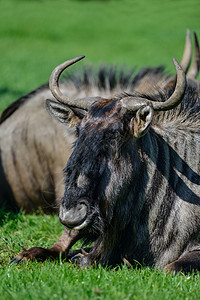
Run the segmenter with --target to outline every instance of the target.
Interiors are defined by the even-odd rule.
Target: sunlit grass
[[[63,229],[56,216],[35,215],[13,214],[0,211],[5,216],[1,219],[0,236],[0,299],[95,299],[102,297],[104,299],[198,299],[199,295],[200,281],[199,275],[170,275],[158,270],[144,266],[140,269],[129,269],[125,266],[117,270],[115,269],[109,270],[98,265],[96,268],[80,269],[76,266],[61,260],[56,261],[48,260],[44,262],[29,262],[28,264],[14,265],[9,265],[10,260],[17,254],[22,251],[24,247],[28,248],[33,246],[50,247],[57,240]],[[74,248],[80,247],[80,243]]]

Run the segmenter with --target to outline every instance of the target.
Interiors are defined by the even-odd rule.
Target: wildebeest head
[[[175,90],[166,102],[159,102],[151,101],[142,97],[136,97],[125,95],[115,99],[90,98],[77,100],[71,99],[61,94],[57,84],[58,79],[62,71],[70,65],[84,57],[78,57],[62,64],[53,71],[50,80],[50,87],[52,92],[59,102],[53,102],[47,99],[47,106],[51,114],[62,122],[69,117],[69,111],[78,115],[81,120],[77,128],[78,137],[72,154],[64,170],[65,174],[65,191],[60,208],[60,212],[59,216],[61,221],[66,227],[79,230],[89,226],[98,220],[103,218],[104,222],[104,226],[111,221],[114,211],[113,210],[117,204],[119,199],[126,198],[130,189],[130,186],[143,170],[143,164],[139,149],[139,141],[141,137],[145,135],[153,119],[154,111],[162,111],[169,110],[177,106],[181,101],[184,94],[186,83],[185,74],[181,67],[175,59],[173,60],[177,71],[177,81]],[[121,217],[123,221],[123,212],[121,212]]]

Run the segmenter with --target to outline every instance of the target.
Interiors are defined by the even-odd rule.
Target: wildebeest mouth
[[[61,223],[66,227],[69,229],[74,230],[79,230],[87,226],[89,222],[88,219],[89,212],[89,208],[88,201],[84,199],[83,200],[79,200],[78,204],[76,206],[69,209],[65,209],[67,208],[63,205],[60,206],[59,218]]]

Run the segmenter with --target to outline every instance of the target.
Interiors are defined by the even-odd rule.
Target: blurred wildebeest
[[[51,249],[45,249],[34,247],[18,255],[14,261],[38,258],[44,259],[49,256],[56,256],[59,252],[64,254],[72,243],[81,237],[91,240],[96,240],[94,246],[89,254],[83,256],[79,263],[91,265],[95,261],[104,265],[115,265],[120,263],[125,256],[132,265],[136,261],[159,267],[177,271],[181,269],[185,272],[195,269],[200,269],[199,245],[200,241],[200,211],[199,186],[200,182],[199,171],[200,166],[199,157],[200,144],[199,91],[199,83],[194,79],[186,79],[184,72],[178,63],[174,60],[177,72],[177,80],[175,88],[171,80],[164,78],[165,83],[163,91],[156,89],[149,94],[138,93],[125,94],[112,98],[91,98],[77,100],[63,95],[57,84],[58,78],[64,69],[82,58],[81,57],[65,62],[55,69],[50,78],[51,89],[57,101],[47,100],[49,112],[63,123],[68,107],[82,111],[81,121],[77,128],[78,136],[74,149],[65,169],[65,190],[60,207],[59,217],[62,223],[69,229],[73,229],[70,234],[66,231]],[[200,64],[197,58],[196,65]]]
[[[55,199],[60,199],[63,195],[64,190],[62,169],[65,165],[72,150],[72,145],[76,137],[76,131],[75,127],[80,120],[82,113],[79,109],[66,108],[65,126],[55,121],[48,113],[46,107],[46,99],[54,99],[49,89],[48,85],[43,85],[34,91],[14,102],[2,113],[0,120],[0,169],[1,182],[0,195],[0,207],[4,206],[9,209],[22,208],[25,212],[30,212],[40,207],[46,212],[52,212],[58,205]],[[101,67],[97,70],[90,68],[85,68],[83,72],[78,71],[68,76],[61,85],[62,92],[71,97],[76,97],[80,98],[89,96],[89,95],[105,97],[111,97],[123,91],[131,92],[133,88],[141,89],[140,85],[152,77],[151,83],[154,84],[160,80],[163,69],[162,67],[154,68],[144,68],[134,76],[134,70],[127,71],[111,66],[109,67]]]

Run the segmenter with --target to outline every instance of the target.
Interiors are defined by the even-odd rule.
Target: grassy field
[[[36,262],[32,262],[27,265],[23,264],[19,266],[14,265],[8,266],[10,259],[17,253],[22,250],[22,246],[29,247],[35,245],[48,247],[53,243],[62,231],[62,227],[56,216],[39,216],[35,215],[27,216],[23,214],[17,215],[10,214],[1,216],[0,262],[1,263],[0,272],[0,278],[1,282],[0,289],[0,299],[58,299],[158,299],[199,299],[200,275],[185,276],[181,275],[177,276],[166,275],[163,271],[158,271],[145,267],[139,270],[131,269],[124,267],[120,270],[108,270],[98,267],[96,269],[82,270],[68,263],[60,261],[53,262],[49,260],[43,263]]]
[[[164,64],[170,72],[174,71],[171,60],[174,56],[180,61],[184,45],[186,29],[195,30],[200,38],[200,23],[199,18],[200,4],[199,0],[168,0],[164,1],[156,0],[115,0],[111,1],[41,0],[0,0],[0,63],[1,69],[0,92],[0,111],[13,101],[47,81],[52,70],[55,66],[65,60],[82,54],[86,55],[85,63],[93,64],[110,63],[140,67],[148,65],[155,66]],[[0,299],[100,299],[199,299],[199,276],[172,276],[144,267],[140,270],[129,270],[125,267],[121,270],[106,270],[101,268],[86,270],[79,270],[67,263],[59,261],[55,262],[48,261],[43,264],[35,262],[19,266],[7,266],[10,260],[25,247],[40,246],[47,247],[53,244],[59,236],[63,229],[56,216],[31,215],[31,216],[7,214],[0,212]],[[82,67],[84,63],[80,62],[75,68]]]

